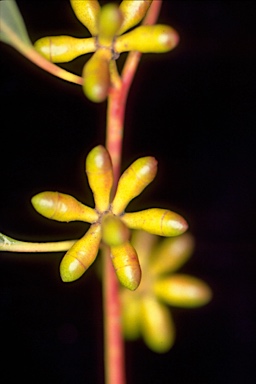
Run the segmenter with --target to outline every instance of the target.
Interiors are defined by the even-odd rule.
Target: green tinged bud
[[[140,336],[140,318],[141,306],[140,297],[126,289],[123,289],[120,296],[122,305],[122,313],[121,311],[122,319],[122,327],[125,338],[129,340],[134,340]]]
[[[119,217],[108,214],[110,215],[105,215],[102,220],[102,239],[104,243],[110,246],[117,246],[122,244],[126,242],[129,238],[129,230]]]
[[[31,200],[33,206],[38,213],[47,218],[63,222],[77,221],[83,221],[91,223],[97,221],[98,217],[97,212],[93,209],[89,207],[84,205],[71,196],[64,194],[56,192],[43,192],[34,196]]]
[[[83,90],[85,94],[91,101],[96,102],[102,102],[107,98],[109,90],[110,84],[110,80],[109,63],[112,57],[112,53],[109,49],[99,48],[87,62],[84,67],[82,75],[83,79]]]
[[[172,346],[174,342],[175,338],[175,330],[172,318],[170,313],[168,309],[162,304],[157,301],[152,297],[144,295],[141,301],[141,331],[144,338],[145,342],[149,348],[158,353],[164,353],[168,351]]]
[[[84,273],[91,265],[94,261],[97,255],[99,249],[99,245],[101,240],[101,225],[98,223],[92,225],[84,236],[73,245],[65,255],[61,262],[60,267],[60,272],[61,278],[63,282],[71,282],[76,280],[80,278]]]
[[[119,8],[116,4],[108,4],[104,6],[103,6],[99,14],[98,22],[99,40],[99,44],[102,45],[107,46],[112,44],[113,39],[120,27],[123,19],[122,14]]]

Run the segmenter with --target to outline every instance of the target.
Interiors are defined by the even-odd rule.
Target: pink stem
[[[124,344],[121,327],[121,311],[119,297],[119,284],[112,264],[110,250],[105,250],[104,255],[103,284],[104,327],[104,347],[105,363],[105,384],[125,384],[126,380],[125,369]],[[130,52],[127,59],[122,73],[121,86],[113,87],[110,90],[108,100],[106,140],[106,146],[112,159],[114,178],[114,191],[115,191],[120,174],[123,137],[123,128],[126,102],[129,90],[137,68],[141,55],[139,52]],[[154,24],[158,16],[162,1],[160,0],[154,0],[144,21],[143,24]]]

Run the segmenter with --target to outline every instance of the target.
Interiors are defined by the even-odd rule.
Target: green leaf
[[[18,49],[19,49],[19,42],[24,42],[22,43],[30,47],[32,44],[28,35],[24,21],[17,5],[14,0],[2,0],[0,3],[0,40]]]

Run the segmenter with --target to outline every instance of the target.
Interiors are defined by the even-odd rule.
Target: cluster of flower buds
[[[81,277],[94,261],[97,255],[101,242],[110,247],[113,265],[120,283],[131,290],[135,290],[141,282],[141,270],[136,250],[129,241],[130,233],[129,229],[142,229],[150,233],[163,236],[178,236],[187,230],[187,222],[178,214],[168,210],[154,208],[136,212],[125,213],[125,210],[130,201],[140,194],[155,177],[157,172],[157,162],[154,157],[142,157],[132,163],[120,177],[114,197],[111,194],[113,183],[113,171],[111,159],[108,151],[100,145],[92,149],[86,159],[86,172],[89,184],[94,196],[95,208],[88,207],[69,195],[56,192],[43,192],[36,195],[32,198],[32,203],[35,209],[42,215],[50,219],[67,222],[74,221],[83,221],[92,224],[84,236],[75,243],[68,251],[61,262],[60,269],[61,279],[66,282],[73,281]]]
[[[176,31],[170,27],[165,25],[141,25],[131,30],[129,30],[135,26],[144,18],[153,0],[126,0],[121,2],[120,6],[114,3],[107,4],[101,7],[97,0],[71,0],[71,5],[76,16],[84,26],[88,29],[92,36],[89,38],[77,38],[69,36],[55,36],[43,37],[35,42],[35,49],[50,61],[55,63],[68,62],[81,55],[94,52],[94,53],[84,66],[82,75],[83,79],[83,89],[87,97],[94,102],[100,102],[105,100],[108,94],[111,83],[111,76],[110,63],[118,58],[121,53],[131,51],[139,51],[143,53],[153,52],[157,53],[166,52],[174,48],[178,42],[178,35]]]
[[[185,274],[176,272],[190,257],[194,248],[194,241],[191,235],[186,234],[173,238],[169,238],[159,241],[157,237],[142,231],[134,231],[131,240],[132,244],[137,250],[143,272],[142,280],[138,289],[132,293],[127,290],[121,290],[122,317],[123,329],[125,337],[130,341],[142,336],[145,342],[150,349],[156,352],[161,353],[167,352],[172,346],[175,340],[175,328],[171,313],[166,305],[188,308],[194,308],[202,306],[206,304],[211,300],[212,294],[211,290],[207,284],[198,278]]]

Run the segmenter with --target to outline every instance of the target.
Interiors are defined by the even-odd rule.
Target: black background
[[[151,383],[157,384],[178,383],[224,384],[229,383],[253,383],[255,344],[255,258],[256,252],[255,229],[255,127],[256,9],[253,1],[164,1],[159,22],[171,24],[179,33],[181,38],[179,46],[171,53],[159,55],[149,54],[142,57],[128,100],[124,140],[122,169],[140,156],[153,155],[159,160],[159,173],[150,187],[128,207],[133,210],[156,206],[169,208],[182,214],[189,221],[191,233],[195,235],[197,245],[194,255],[182,270],[206,280],[213,290],[215,296],[209,305],[200,309],[172,309],[177,331],[177,341],[172,350],[164,355],[158,355],[148,350],[141,341],[127,344],[127,368],[128,384]],[[54,78],[29,62],[10,47],[1,43],[1,168],[0,231],[22,240],[39,241],[59,240],[80,237],[88,226],[80,223],[67,224],[48,221],[33,211],[30,200],[33,195],[44,190],[57,190],[74,196],[89,205],[94,204],[84,173],[84,160],[89,150],[97,144],[104,144],[105,135],[104,131],[106,104],[94,104],[85,99],[79,86]],[[58,267],[63,254],[13,254],[1,252],[1,319],[3,323],[1,341],[3,371],[9,365],[3,383],[65,383],[103,383],[103,367],[101,285],[92,267],[81,280],[71,284],[63,284],[59,278]],[[17,1],[23,15],[32,41],[47,34],[71,34],[79,38],[88,33],[74,16],[68,1],[25,1]],[[62,66],[80,75],[86,57],[82,57]]]

